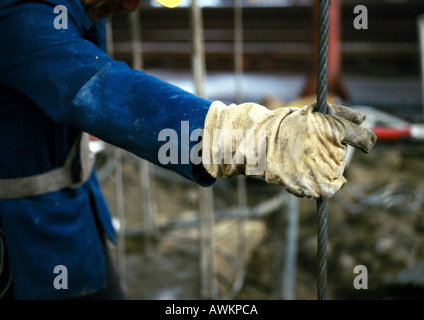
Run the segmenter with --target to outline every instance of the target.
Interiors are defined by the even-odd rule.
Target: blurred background
[[[379,139],[371,154],[350,150],[345,175],[349,182],[328,203],[328,299],[411,299],[424,297],[424,208],[422,201],[424,186],[424,127],[423,71],[424,47],[424,2],[419,0],[332,0],[330,9],[329,72],[328,86],[329,100],[359,109],[368,116],[365,125],[375,131]],[[131,299],[316,299],[317,227],[315,201],[295,198],[283,190],[267,184],[260,179],[242,177],[218,182],[206,191],[173,173],[149,164],[124,151],[92,140],[97,156],[96,167],[118,231],[118,245],[113,247],[118,266]],[[185,0],[180,8],[166,9],[149,0],[142,0],[139,10],[133,14],[119,13],[109,23],[109,52],[115,59],[211,100],[220,100],[226,103],[251,101],[262,104],[270,109],[290,105],[302,106],[314,101],[316,88],[317,0]],[[354,288],[357,265],[365,266],[367,290]]]

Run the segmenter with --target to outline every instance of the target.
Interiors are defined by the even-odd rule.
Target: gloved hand
[[[205,122],[202,149],[202,163],[207,172],[215,178],[232,177],[242,174],[249,176],[263,176],[267,182],[286,188],[289,192],[299,197],[320,198],[318,197],[330,198],[347,182],[343,175],[348,144],[369,153],[376,141],[375,133],[359,125],[366,119],[364,115],[350,108],[329,104],[327,116],[314,111],[314,104],[300,108],[290,107],[271,110],[256,103],[232,104],[228,106],[216,100],[210,107]]]

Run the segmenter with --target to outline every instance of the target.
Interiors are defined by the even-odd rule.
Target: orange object
[[[389,140],[394,141],[398,140],[407,139],[424,140],[424,124],[412,124],[412,125],[399,128],[377,126],[371,129],[376,134],[379,141],[385,141]]]
[[[341,29],[341,0],[331,0],[329,10],[329,33],[328,68],[328,92],[345,100],[349,100],[349,94],[341,79],[341,37],[340,33]],[[305,86],[301,93],[301,97],[310,96],[316,93],[317,83],[318,53],[318,0],[315,0],[313,8],[313,13],[314,19],[313,26],[314,60],[313,69],[311,75],[309,76]]]

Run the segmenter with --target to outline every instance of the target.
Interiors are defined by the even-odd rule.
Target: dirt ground
[[[328,272],[327,289],[328,299],[409,299],[424,298],[424,265],[419,263],[424,261],[424,205],[422,201],[424,186],[424,145],[419,142],[378,142],[370,154],[355,152],[345,173],[348,183],[335,197],[327,201],[328,213],[328,248],[327,256]],[[201,299],[201,286],[198,227],[199,187],[170,172],[152,169],[157,212],[156,221],[157,231],[153,238],[146,236],[142,217],[143,203],[141,195],[138,160],[124,152],[122,158],[124,220],[120,219],[128,235],[120,238],[120,244],[113,249],[131,299]],[[245,266],[246,274],[242,279],[242,287],[229,297],[233,299],[259,300],[280,299],[281,259],[287,222],[287,209],[284,203],[276,207],[269,206],[261,216],[243,220],[247,236],[243,240],[248,253]],[[312,200],[299,199],[299,207],[297,251],[294,299],[303,300],[317,299],[316,287],[317,241],[316,203]],[[215,223],[213,237],[218,249],[226,249],[226,254],[214,255],[218,276],[220,297],[227,295],[240,271],[237,261],[240,220],[225,215]],[[255,179],[247,179],[247,199],[249,207],[257,207],[279,197],[287,198],[285,191]],[[218,212],[237,206],[237,178],[218,182],[213,188],[214,209]],[[110,206],[116,218],[116,185],[113,170],[101,177],[101,184]],[[352,283],[357,275],[353,269],[358,265],[366,266],[368,274],[368,289],[357,290]],[[104,168],[105,157],[100,156],[97,162],[99,168]],[[179,221],[179,225],[170,222]]]
[[[328,299],[395,299],[424,298],[424,275],[422,263],[424,259],[424,213],[422,201],[422,194],[424,186],[423,173],[424,165],[423,161],[424,149],[422,144],[401,144],[381,143],[368,155],[357,151],[345,173],[348,183],[333,199],[328,200]],[[300,200],[300,209],[296,299],[316,299],[316,204],[307,200]],[[249,294],[255,295],[255,283],[263,288],[260,298],[268,299],[270,277],[265,277],[266,273],[260,261],[267,261],[273,257],[265,249],[270,242],[263,241],[263,249],[258,249],[249,266],[251,271],[244,291],[240,293],[240,298],[250,298]],[[358,275],[353,273],[355,265],[365,265],[368,271],[368,290],[356,290],[353,285],[354,278]],[[351,197],[355,188],[365,198]],[[414,273],[404,271],[420,266]],[[364,202],[361,206],[357,200]]]

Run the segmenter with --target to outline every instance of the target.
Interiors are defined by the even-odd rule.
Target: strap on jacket
[[[79,186],[87,181],[93,168],[94,160],[90,155],[89,148],[89,135],[86,133],[81,133],[77,138],[70,151],[63,166],[38,175],[20,178],[4,179],[0,179],[0,199],[8,199],[30,197],[45,194],[69,187],[74,188]],[[79,154],[79,159],[74,161],[76,154]]]

